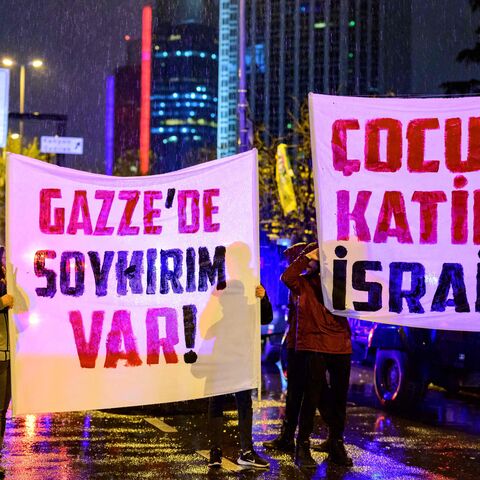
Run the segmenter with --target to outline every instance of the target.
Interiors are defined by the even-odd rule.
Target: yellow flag
[[[278,145],[276,155],[276,180],[280,201],[284,214],[287,215],[288,213],[297,209],[297,204],[292,179],[294,175],[287,153],[286,144],[282,143]]]

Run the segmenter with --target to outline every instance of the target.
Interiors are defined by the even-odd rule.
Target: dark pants
[[[331,354],[315,352],[302,352],[305,356],[305,370],[306,380],[303,398],[300,410],[298,440],[300,442],[308,440],[313,430],[315,411],[318,406],[321,415],[329,429],[329,437],[335,439],[343,438],[346,415],[346,407],[350,373],[351,354]],[[329,382],[327,382],[327,371],[329,375]]]
[[[10,361],[8,360],[6,361],[0,361],[0,448],[2,447],[6,424],[6,415],[9,405],[11,398],[11,386],[10,365]]]
[[[296,429],[305,386],[305,352],[297,352],[293,349],[289,348],[287,352],[287,381],[288,379],[287,389],[283,433],[287,440],[293,441]]]
[[[238,414],[238,425],[241,449],[245,451],[253,449],[252,432],[253,410],[252,403],[251,390],[245,390],[234,394],[237,406]],[[226,394],[209,398],[208,418],[209,422],[209,435],[211,448],[217,447],[220,448],[222,443],[223,421],[223,415],[224,405],[226,398]]]

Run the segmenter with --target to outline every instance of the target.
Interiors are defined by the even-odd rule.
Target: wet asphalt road
[[[123,411],[95,411],[9,418],[1,464],[6,470],[5,478],[33,480],[112,479],[356,479],[448,479],[475,480],[480,478],[480,395],[464,395],[450,397],[440,390],[430,389],[425,402],[413,412],[399,417],[380,410],[374,397],[370,369],[356,365],[352,372],[346,435],[347,448],[354,460],[354,467],[349,469],[328,465],[326,454],[312,453],[319,464],[316,471],[304,472],[296,468],[288,455],[265,452],[262,446],[263,441],[273,438],[279,430],[284,402],[284,382],[276,367],[264,369],[262,399],[254,404],[254,439],[257,450],[269,458],[272,467],[267,471],[242,470],[235,463],[238,453],[236,434],[236,414],[234,409],[226,413],[224,440],[224,467],[210,472],[202,454],[208,447],[206,436],[207,428],[204,401]],[[313,442],[319,441],[327,434],[318,416]]]

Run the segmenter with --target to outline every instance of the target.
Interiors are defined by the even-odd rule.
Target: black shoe
[[[311,455],[310,450],[310,444],[308,440],[301,442],[297,442],[295,454],[295,464],[300,468],[309,468],[307,469],[314,468],[318,467],[316,462]]]
[[[210,457],[208,465],[210,467],[221,467],[222,459],[222,451],[221,449],[217,447],[218,448],[211,448],[210,453]]]
[[[269,462],[268,462],[257,454],[254,450],[250,450],[246,451],[242,451],[237,461],[238,464],[244,466],[248,466],[256,468],[269,468]]]
[[[332,440],[329,455],[327,459],[338,465],[343,466],[349,467],[353,465],[353,461],[348,455],[345,448],[344,443],[342,439]]]
[[[329,437],[327,439],[323,441],[319,444],[315,444],[311,445],[311,449],[318,452],[326,453],[330,453],[330,452],[332,441]]]
[[[263,446],[268,449],[272,449],[288,453],[294,453],[295,449],[295,445],[293,439],[289,440],[282,435],[280,435],[274,439],[270,441],[263,442]]]

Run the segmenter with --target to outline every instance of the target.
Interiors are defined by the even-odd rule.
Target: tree
[[[440,85],[447,94],[457,94],[480,93],[480,80],[476,79],[471,79],[467,81],[444,82]],[[459,52],[456,58],[457,62],[464,63],[468,65],[474,63],[480,63],[480,42],[478,39],[473,48],[464,49]],[[470,0],[470,4],[472,12],[480,10],[480,0]],[[480,25],[474,32],[480,37]]]
[[[316,219],[310,141],[310,133],[308,111],[308,105],[305,101],[301,108],[301,113],[298,120],[292,119],[293,127],[284,139],[272,139],[267,143],[261,140],[266,133],[261,129],[256,131],[254,143],[259,155],[259,185],[260,207],[260,228],[266,232],[270,239],[287,238],[293,242],[304,241],[308,242],[316,238]],[[297,211],[284,215],[281,207],[275,178],[276,158],[276,151],[279,143],[287,143],[292,159],[292,168],[294,172],[293,182],[298,207]]]
[[[137,176],[139,173],[140,163],[138,150],[128,150],[120,157],[115,160],[113,175],[126,177],[131,176]]]
[[[40,152],[38,138],[36,137],[28,144],[25,146],[21,145],[20,138],[19,136],[13,136],[10,131],[7,136],[7,142],[3,154],[0,158],[0,241],[1,245],[5,245],[5,197],[6,175],[6,152],[19,154],[50,163],[52,162],[53,156],[49,154],[44,154]]]

